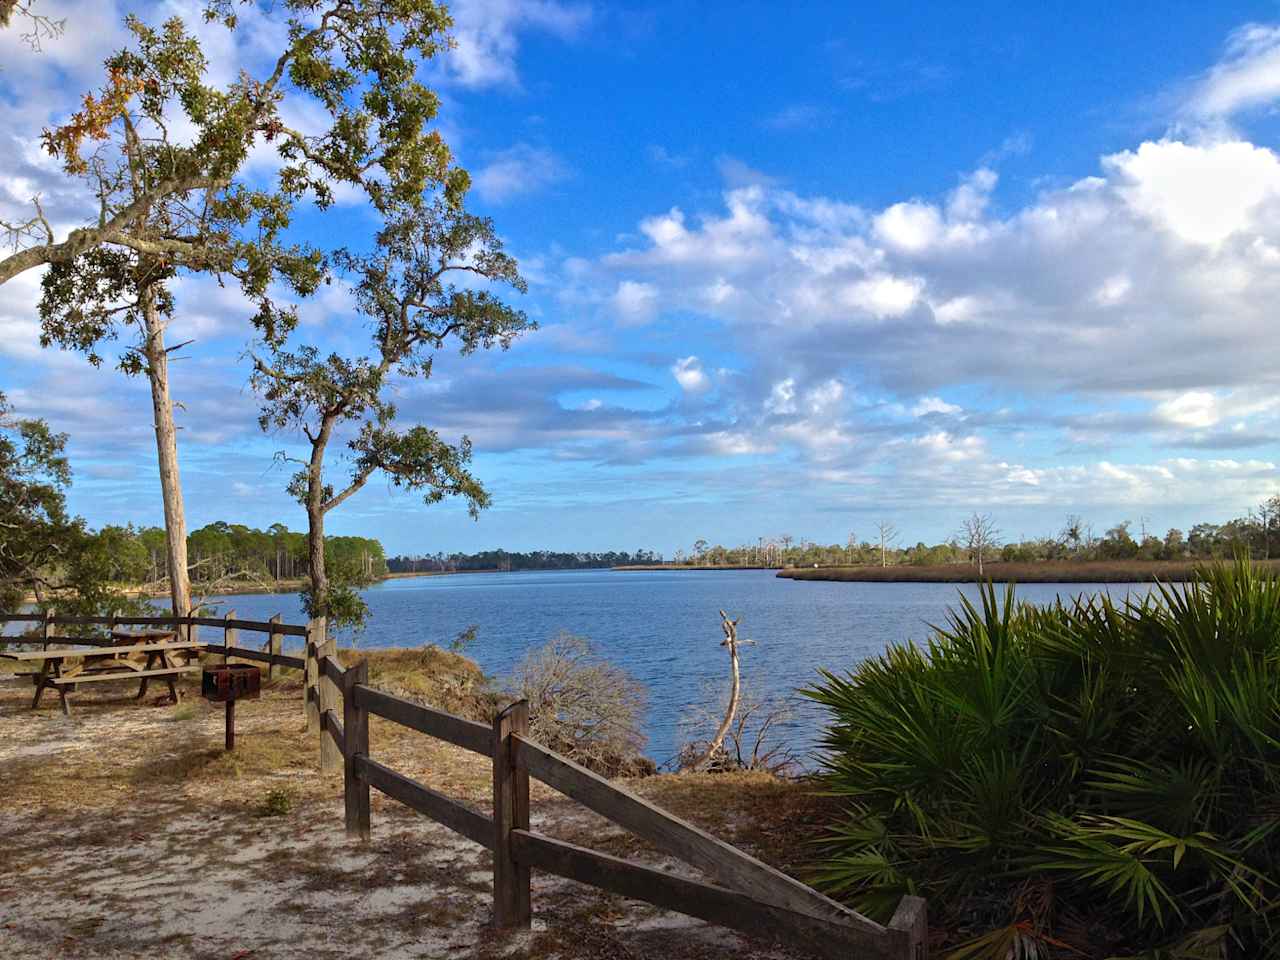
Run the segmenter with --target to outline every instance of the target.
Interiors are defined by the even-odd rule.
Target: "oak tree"
[[[472,448],[468,437],[451,444],[426,425],[401,426],[388,395],[394,383],[431,377],[438,352],[452,345],[465,355],[482,348],[508,347],[516,336],[536,325],[488,290],[475,287],[473,281],[525,291],[515,260],[505,252],[490,220],[468,214],[458,202],[439,197],[430,204],[406,203],[387,220],[370,254],[339,251],[330,259],[336,273],[352,278],[355,309],[369,331],[368,351],[352,355],[324,354],[312,344],[293,345],[296,324],[267,315],[260,317],[261,338],[255,349],[252,382],[263,399],[260,423],[264,430],[287,429],[301,431],[310,449],[305,460],[279,455],[300,465],[288,488],[307,510],[310,585],[304,599],[309,616],[327,618],[331,624],[360,624],[366,608],[356,592],[361,577],[346,569],[331,577],[324,550],[326,516],[380,473],[393,485],[419,494],[428,505],[456,495],[463,498],[473,516],[490,502],[485,488],[469,469]],[[337,482],[325,470],[330,444],[339,430],[345,431],[348,473]]]
[[[328,209],[339,186],[356,189],[377,213],[435,187],[455,197],[467,189],[466,173],[452,166],[447,146],[428,126],[438,110],[438,98],[416,79],[418,66],[447,46],[448,13],[430,0],[280,0],[257,11],[284,21],[282,47],[258,76],[246,70],[224,88],[209,82],[206,56],[197,37],[176,17],[155,28],[132,16],[125,19],[134,42],[105,61],[106,84],[64,123],[42,135],[45,147],[97,200],[84,225],[58,238],[37,196],[28,218],[0,223],[15,251],[0,260],[0,284],[28,268],[47,266],[41,310],[43,344],[82,350],[94,364],[102,362],[101,345],[127,331],[131,339],[119,362],[124,373],[147,375],[150,383],[165,517],[172,604],[177,614],[190,611],[185,517],[177,450],[165,333],[175,309],[170,280],[197,272],[238,283],[265,316],[287,313],[272,302],[273,289],[305,297],[319,283],[320,252],[288,239],[297,206],[304,201]],[[204,15],[235,32],[245,5],[230,0],[209,0]],[[275,150],[277,170],[265,180],[246,171],[252,149]],[[301,114],[321,117],[316,130],[297,129],[286,119]]]

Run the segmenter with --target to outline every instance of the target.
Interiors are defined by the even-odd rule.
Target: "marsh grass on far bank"
[[[975,565],[968,563],[841,566],[788,568],[778,571],[778,577],[797,580],[859,582],[995,583],[1173,583],[1194,581],[1205,564],[1201,561],[1104,560],[1098,561],[1071,561],[987,562],[980,575]],[[1280,560],[1254,560],[1256,570],[1280,575]]]
[[[826,787],[846,804],[846,817],[832,828],[816,876],[822,887],[881,917],[905,891],[928,896],[934,923],[946,927],[955,958],[1058,957],[1259,957],[1280,952],[1280,886],[1280,578],[1244,561],[1204,569],[1197,581],[1117,606],[1105,595],[1038,608],[1016,603],[1013,589],[983,588],[979,606],[964,598],[924,649],[897,645],[843,677],[828,673],[807,695],[828,708]]]

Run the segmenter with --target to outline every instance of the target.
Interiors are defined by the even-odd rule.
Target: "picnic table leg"
[[[149,677],[143,676],[140,681],[140,686],[139,691],[135,699],[141,700],[145,695],[148,687]],[[155,659],[155,651],[147,652],[147,659],[144,668],[144,672],[151,670]]]
[[[176,684],[176,676],[170,675],[166,678],[168,685],[172,704],[178,704],[180,699]],[[170,659],[167,651],[161,650],[156,652],[160,664],[162,668],[169,669],[173,669],[173,663]]]
[[[58,689],[60,697],[62,713],[68,718],[71,714],[68,696],[70,692],[74,692],[74,685],[60,685]]]
[[[36,688],[32,704],[32,710],[37,709],[42,696],[43,692],[48,683],[48,676],[52,663],[52,668],[57,676],[58,661],[53,661],[45,660],[42,664],[39,673],[33,677]]]

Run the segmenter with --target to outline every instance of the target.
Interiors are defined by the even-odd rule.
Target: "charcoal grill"
[[[225,736],[225,750],[234,750],[235,736],[235,704],[238,699],[256,699],[260,697],[261,681],[261,668],[246,664],[224,664],[219,666],[207,667],[203,670],[201,692],[203,697],[211,702],[225,702],[226,731]]]

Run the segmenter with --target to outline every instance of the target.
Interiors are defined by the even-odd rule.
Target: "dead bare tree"
[[[977,566],[979,576],[983,575],[983,559],[985,554],[999,544],[999,532],[990,516],[976,511],[963,521],[961,530],[962,538]]]
[[[724,716],[715,734],[700,753],[686,764],[681,765],[686,769],[695,771],[703,768],[722,750],[723,742],[733,723],[739,706],[741,683],[738,649],[740,644],[754,642],[749,640],[738,640],[737,629],[740,618],[731,620],[725,611],[721,610],[722,627],[725,637],[721,645],[727,647],[730,656],[731,678],[730,694]]]
[[[798,757],[785,741],[777,736],[779,726],[791,721],[794,714],[792,706],[783,698],[763,695],[748,681],[742,686],[736,717],[725,736],[720,751],[713,756],[706,766],[713,770],[738,770],[761,771],[777,775],[792,773],[802,765]],[[692,769],[692,759],[704,755],[709,742],[702,735],[720,722],[724,709],[725,691],[709,680],[704,686],[701,698],[684,711],[679,725],[684,740],[674,764],[681,770]]]
[[[899,532],[893,523],[886,520],[879,521],[876,527],[879,539],[879,545],[882,567],[887,567],[887,549],[899,538]]]

